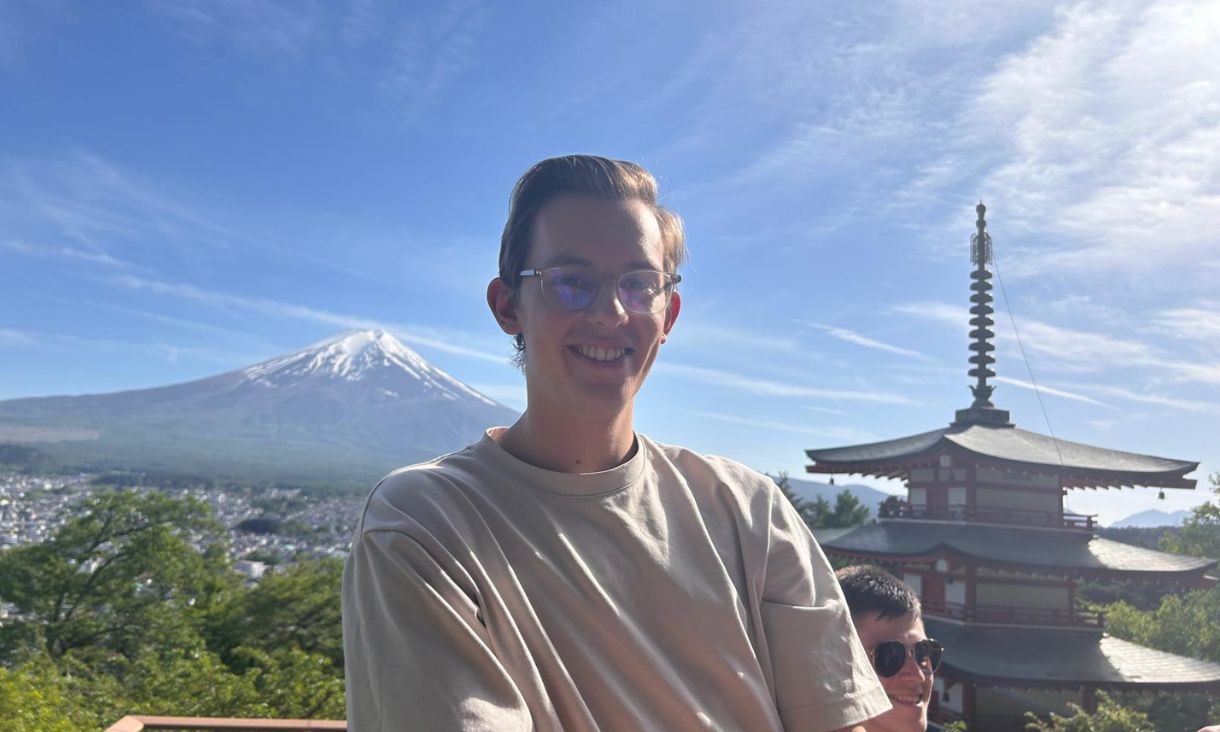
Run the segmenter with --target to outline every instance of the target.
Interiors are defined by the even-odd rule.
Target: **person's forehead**
[[[597,266],[612,258],[615,267],[658,268],[663,264],[663,242],[657,218],[648,205],[638,200],[607,200],[588,196],[564,195],[547,202],[538,213],[534,223],[530,257],[538,267],[565,264],[579,264]]]
[[[895,640],[910,643],[920,640],[926,637],[923,623],[920,617],[910,614],[894,618],[880,618],[877,613],[872,612],[853,619],[862,643],[867,648],[886,641]]]

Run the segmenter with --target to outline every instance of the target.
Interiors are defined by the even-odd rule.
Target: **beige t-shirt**
[[[652,442],[641,435],[633,458],[615,469],[593,474],[564,474],[535,467],[511,457],[489,435],[465,450],[391,473],[370,495],[345,570],[342,595],[349,727],[353,732],[418,730],[559,731],[790,730],[820,732],[854,724],[886,711],[890,705],[861,646],[831,569],[803,522],[770,479],[734,462]]]

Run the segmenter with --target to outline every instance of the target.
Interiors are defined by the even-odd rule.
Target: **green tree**
[[[1220,471],[1210,476],[1211,491],[1216,498],[1193,509],[1192,514],[1184,523],[1177,533],[1166,534],[1161,541],[1161,548],[1172,553],[1211,558],[1220,560]]]
[[[221,540],[222,530],[201,501],[154,493],[106,492],[83,501],[66,524],[45,542],[0,553],[0,598],[17,606],[13,619],[0,626],[6,645],[0,668],[0,729],[74,730],[103,728],[125,714],[155,714],[311,718],[344,716],[344,701],[339,594],[342,566],[337,560],[307,561],[266,577],[260,585],[248,590],[229,566]]]
[[[836,495],[834,507],[825,520],[825,525],[829,528],[843,528],[861,525],[867,522],[870,516],[869,508],[861,503],[847,488]]]
[[[338,558],[303,560],[280,571],[265,575],[257,586],[245,592],[234,595],[208,619],[205,631],[210,646],[232,665],[241,663],[233,653],[239,648],[269,653],[288,648],[321,655],[332,663],[338,675],[342,675],[343,664],[340,597],[343,564]]]
[[[80,709],[74,701],[74,696],[54,666],[44,660],[10,670],[0,666],[0,730],[37,730],[41,732],[73,732],[99,726],[99,720]]]
[[[1105,607],[1107,630],[1117,637],[1171,653],[1220,662],[1220,586],[1209,589],[1191,591],[1182,596],[1170,595],[1163,598],[1159,607],[1152,611],[1143,611],[1122,602]]]
[[[817,499],[818,503],[808,501],[798,495],[792,490],[788,473],[781,470],[775,479],[776,485],[793,506],[802,519],[810,529],[821,528],[821,518],[824,514],[819,506],[825,505],[827,511],[830,507],[819,495]]]
[[[94,653],[100,660],[113,653],[133,658],[142,647],[152,644],[165,647],[186,643],[192,634],[191,621],[234,585],[221,542],[223,529],[212,517],[207,505],[194,498],[174,498],[162,494],[112,491],[96,494],[77,504],[70,519],[47,541],[0,553],[0,599],[15,606],[15,617],[0,630],[0,654],[10,660],[22,650],[38,650],[55,661],[72,652]]]
[[[1026,729],[1030,732],[1157,732],[1146,714],[1117,704],[1107,695],[1099,692],[1097,712],[1090,714],[1074,703],[1069,705],[1073,711],[1072,716],[1051,715],[1049,720],[1042,720],[1032,713],[1026,713],[1027,724]]]
[[[836,495],[833,507],[823,496],[816,496],[812,502],[797,495],[791,488],[788,473],[781,471],[776,479],[777,486],[793,505],[801,517],[810,529],[829,528],[845,528],[864,524],[868,521],[870,514],[869,509],[865,506],[847,489]]]

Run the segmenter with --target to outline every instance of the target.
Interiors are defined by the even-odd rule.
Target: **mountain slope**
[[[1167,512],[1156,509],[1149,509],[1126,517],[1111,524],[1112,528],[1125,528],[1129,527],[1146,528],[1172,527],[1181,526],[1187,517],[1191,517],[1191,512],[1183,510]]]
[[[384,331],[364,331],[345,334],[246,368],[195,381],[158,388],[94,395],[0,401],[0,442],[31,443],[61,461],[85,466],[172,470],[227,477],[276,479],[290,482],[366,484],[392,468],[457,449],[476,439],[487,426],[512,423],[518,415],[436,368]]]

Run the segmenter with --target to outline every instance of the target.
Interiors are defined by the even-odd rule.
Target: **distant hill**
[[[1191,517],[1191,512],[1184,510],[1169,512],[1154,509],[1150,509],[1132,515],[1112,523],[1111,528],[1144,528],[1167,527],[1177,527],[1182,525],[1186,518]]]
[[[0,402],[0,443],[31,446],[61,464],[90,470],[133,469],[205,476],[364,488],[393,468],[460,448],[476,439],[487,426],[513,423],[519,415],[433,366],[385,331],[372,330],[348,333],[242,369],[191,382],[157,388],[95,395],[19,399]]]
[[[845,489],[851,492],[861,504],[868,507],[872,518],[877,517],[877,507],[889,494],[866,485],[858,484],[833,484],[816,481],[794,478],[789,476],[788,481],[792,490],[798,497],[813,502],[817,497],[821,497],[833,505],[836,496]]]

